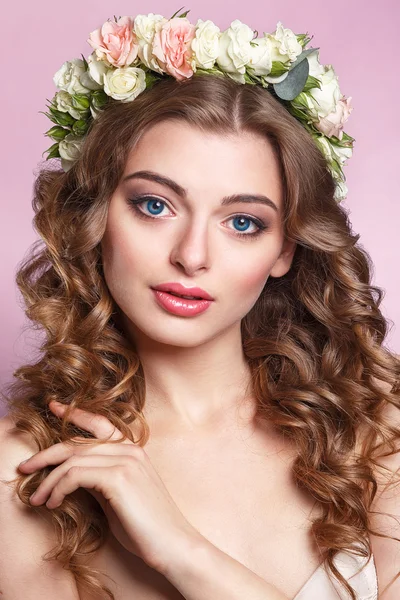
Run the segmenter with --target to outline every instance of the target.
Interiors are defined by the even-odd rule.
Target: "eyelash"
[[[145,214],[139,207],[138,205],[146,201],[155,200],[167,206],[167,204],[162,200],[154,196],[148,195],[137,195],[127,199],[130,206],[140,218],[147,220],[152,220],[157,219],[156,215],[153,216]],[[255,232],[249,233],[242,233],[234,230],[234,235],[241,238],[250,238],[254,239],[263,233],[268,227],[263,221],[247,215],[239,213],[230,218],[243,217],[248,220],[255,224],[258,228]]]

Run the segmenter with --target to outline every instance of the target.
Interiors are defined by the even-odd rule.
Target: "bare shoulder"
[[[36,445],[30,434],[15,432],[13,420],[7,415],[0,419],[0,525],[2,549],[0,556],[0,570],[1,592],[7,600],[17,600],[23,597],[26,600],[35,600],[40,597],[47,598],[56,597],[60,600],[80,600],[73,574],[63,569],[61,565],[55,561],[47,562],[42,557],[55,547],[56,543],[55,531],[52,522],[33,508],[24,505],[16,494],[14,484],[8,483],[17,477],[19,463],[38,451]]]
[[[18,474],[15,469],[22,460],[30,457],[34,453],[38,451],[32,438],[29,434],[15,430],[15,424],[9,415],[7,415],[0,418],[0,446],[2,451],[1,455],[2,459],[1,464],[1,471],[9,470],[14,477]],[[18,461],[15,465],[13,459],[18,460]]]

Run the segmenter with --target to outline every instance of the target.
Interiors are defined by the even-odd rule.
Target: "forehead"
[[[236,134],[223,135],[218,133],[206,133],[184,122],[169,120],[154,125],[145,132],[129,155],[124,171],[123,178],[132,173],[141,170],[152,170],[169,177],[187,189],[190,196],[206,194],[216,199],[230,193],[252,193],[267,194],[280,208],[282,203],[282,181],[278,160],[269,140],[260,135],[243,132]]]

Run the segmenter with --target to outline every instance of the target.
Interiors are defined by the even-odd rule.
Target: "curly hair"
[[[292,468],[296,484],[313,496],[323,511],[312,523],[311,532],[319,546],[326,566],[356,600],[355,592],[334,565],[333,558],[340,549],[370,557],[372,552],[368,533],[390,537],[371,529],[370,510],[378,488],[374,468],[383,448],[393,455],[400,437],[400,428],[393,427],[384,410],[389,406],[400,408],[399,380],[400,360],[383,345],[389,326],[379,308],[383,295],[382,289],[371,284],[372,261],[352,231],[346,210],[334,200],[334,182],[322,153],[312,137],[274,93],[255,85],[241,85],[226,76],[198,74],[182,82],[169,77],[142,92],[132,103],[111,100],[91,124],[76,164],[66,173],[51,161],[41,166],[34,185],[34,226],[40,236],[18,267],[16,282],[24,300],[26,316],[46,333],[37,362],[18,367],[4,397],[16,430],[30,433],[39,451],[59,442],[92,435],[53,415],[47,406],[52,399],[105,416],[132,442],[145,446],[150,432],[142,411],[145,403],[145,381],[140,359],[121,327],[121,314],[105,283],[100,244],[106,226],[108,203],[121,178],[129,154],[149,127],[166,119],[177,119],[208,133],[225,135],[249,132],[267,138],[277,156],[284,189],[283,219],[286,237],[297,244],[291,268],[283,277],[268,279],[255,305],[241,322],[242,344],[251,372],[258,414],[295,442],[298,452]],[[71,493],[58,508],[36,507],[55,522],[58,544],[45,560],[59,560],[72,571],[77,581],[99,597],[115,599],[110,589],[97,581],[98,570],[78,563],[78,557],[95,552],[104,542],[109,525],[102,511],[83,511],[79,494]],[[50,471],[48,467],[38,472],[13,479],[19,499],[24,503]],[[139,424],[141,435],[135,441],[130,424]],[[361,447],[357,443],[359,432],[363,433]]]

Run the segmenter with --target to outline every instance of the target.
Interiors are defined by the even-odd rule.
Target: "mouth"
[[[169,295],[174,296],[178,298],[195,301],[211,301],[214,299],[206,291],[201,288],[197,286],[187,286],[178,282],[166,282],[150,288],[154,290],[154,291],[163,292]]]
[[[181,295],[170,291],[166,292],[174,296],[183,298],[187,299],[198,300],[203,300],[204,298],[196,296],[193,296]]]
[[[186,299],[195,300],[204,300],[205,298],[197,296],[182,295],[168,290],[164,290],[164,292],[174,296]],[[163,291],[156,288],[151,288],[157,291]]]

